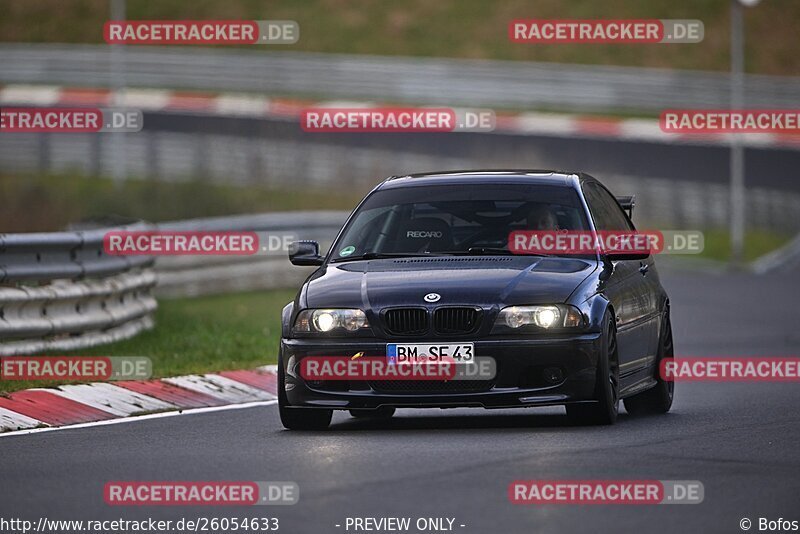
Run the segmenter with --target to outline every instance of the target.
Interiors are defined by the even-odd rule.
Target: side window
[[[622,230],[624,231],[633,230],[625,214],[614,197],[609,194],[604,188],[592,182],[588,182],[583,185],[584,193],[591,212],[598,230]]]

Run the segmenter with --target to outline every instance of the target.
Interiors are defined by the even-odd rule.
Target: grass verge
[[[693,2],[622,0],[506,0],[499,2],[484,0],[406,0],[398,2],[383,2],[371,0],[269,0],[205,0],[194,2],[175,0],[126,0],[128,20],[178,19],[213,20],[248,19],[296,20],[300,26],[300,40],[294,45],[248,47],[252,52],[301,51],[542,61],[568,63],[606,64],[727,71],[729,66],[730,32],[730,0],[697,0]],[[701,43],[664,45],[574,44],[534,45],[511,43],[507,33],[510,20],[531,19],[701,19],[706,33]],[[108,0],[0,0],[0,40],[8,42],[46,42],[103,43],[103,25],[110,17]],[[797,75],[800,70],[796,22],[800,16],[800,4],[795,0],[769,0],[744,10],[747,71],[768,74]]]
[[[745,233],[744,248],[744,260],[750,262],[786,244],[793,236],[786,234],[781,234],[764,231],[749,231]],[[700,259],[727,262],[731,258],[730,235],[726,230],[705,230],[704,235],[704,249],[701,254],[683,255],[673,255],[672,258]]]
[[[196,180],[181,182],[166,182],[150,179],[131,179],[115,185],[112,180],[78,175],[0,174],[0,196],[3,200],[3,208],[0,212],[0,228],[2,232],[57,231],[74,222],[111,216],[142,219],[152,222],[193,218],[276,211],[331,209],[350,210],[361,198],[363,191],[351,189],[344,192],[307,189],[283,189],[219,184]]]
[[[281,331],[280,314],[282,307],[294,298],[294,290],[274,290],[185,299],[161,300],[156,315],[156,327],[131,339],[104,346],[58,354],[101,356],[146,356],[151,358],[154,378],[237,369],[247,369],[276,362]],[[0,391],[8,392],[35,387],[49,387],[67,382],[45,381],[0,381]]]

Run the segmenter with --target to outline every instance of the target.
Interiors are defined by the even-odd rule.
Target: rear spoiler
[[[633,210],[635,205],[635,194],[630,196],[619,196],[615,198],[621,207],[628,215],[628,217],[632,219]]]

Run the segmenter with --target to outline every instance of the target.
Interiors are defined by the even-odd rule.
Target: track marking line
[[[161,380],[155,379],[144,381],[119,381],[114,383],[114,385],[171,403],[183,409],[217,406],[225,404],[223,401],[212,396],[179,387]]]
[[[231,403],[274,399],[274,395],[252,387],[218,375],[207,374],[205,375],[192,375],[164,378],[163,381],[187,389],[207,394]]]
[[[44,422],[34,418],[2,407],[0,407],[0,428],[13,428],[22,429],[34,427],[45,424]]]
[[[138,412],[143,412],[178,408],[175,404],[170,403],[107,383],[93,383],[89,384],[64,385],[52,390],[52,392],[81,403],[101,409],[122,417],[134,414]]]
[[[496,133],[510,133],[520,135],[543,135],[559,137],[581,137],[620,140],[635,140],[667,144],[678,144],[728,146],[730,135],[717,133],[680,135],[663,132],[657,119],[638,119],[562,113],[524,112],[513,115],[500,113],[497,117]],[[319,101],[264,97],[241,93],[227,93],[144,88],[130,88],[122,97],[121,105],[148,111],[187,111],[222,116],[241,116],[296,120],[305,107],[346,107],[367,109],[379,105],[373,102]],[[111,95],[109,89],[46,85],[8,84],[0,88],[0,103],[16,105],[84,105],[109,106]],[[793,134],[771,134],[761,133],[739,134],[744,146],[798,150],[798,137]]]
[[[0,406],[17,413],[34,418],[50,425],[55,425],[83,423],[109,419],[116,417],[111,413],[56,394],[55,390],[41,389],[30,389],[14,392],[6,397],[0,397]]]
[[[55,427],[39,428],[21,430],[3,433],[0,433],[0,438],[46,432],[74,429],[88,428],[134,422],[178,416],[200,414],[206,413],[272,405],[277,404],[277,399],[221,406],[197,408],[186,410],[165,412],[135,416],[85,423]]]

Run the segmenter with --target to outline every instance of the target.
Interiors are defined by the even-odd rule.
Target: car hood
[[[327,264],[310,278],[301,295],[303,307],[350,307],[375,310],[393,306],[418,306],[427,304],[422,298],[429,293],[438,293],[441,297],[435,305],[471,304],[484,306],[559,303],[565,302],[578,285],[597,268],[597,261],[570,258],[505,256],[489,257],[457,257],[448,257],[387,259]]]

